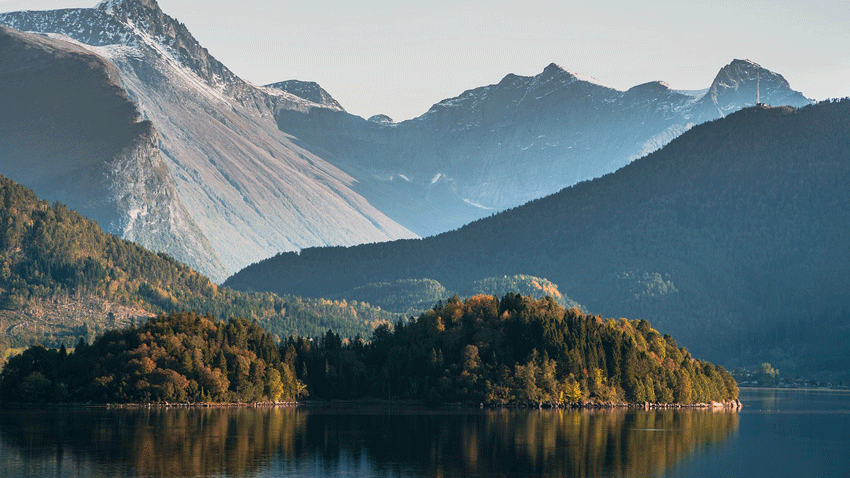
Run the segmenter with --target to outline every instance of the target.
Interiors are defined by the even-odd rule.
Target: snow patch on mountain
[[[629,157],[629,161],[633,161],[662,148],[664,146],[694,126],[694,123],[688,123],[684,124],[675,124],[671,125],[663,131],[646,140],[642,145],[639,152]]]

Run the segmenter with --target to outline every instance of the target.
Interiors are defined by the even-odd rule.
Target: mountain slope
[[[547,278],[593,313],[649,319],[660,331],[673,333],[701,355],[732,365],[772,362],[787,370],[847,372],[850,336],[846,320],[850,305],[850,293],[846,288],[850,248],[847,236],[850,170],[850,100],[801,108],[750,108],[694,128],[661,149],[609,175],[565,189],[559,193],[432,238],[344,248],[307,249],[298,254],[282,254],[247,268],[225,282],[236,288],[283,291],[308,295],[329,295],[372,282],[430,277],[451,288],[480,278],[524,273]]]
[[[150,121],[141,120],[139,112],[120,86],[120,74],[112,65],[87,50],[71,44],[21,32],[0,26],[0,84],[4,92],[0,96],[0,138],[0,168],[46,197],[74,205],[83,213],[94,218],[107,230],[155,250],[167,251],[183,262],[195,265],[202,273],[221,278],[226,272],[212,247],[185,209],[158,149],[159,134]]]
[[[0,23],[24,30],[44,32],[66,40],[73,39],[79,45],[105,59],[116,68],[120,82],[143,116],[159,133],[156,143],[182,202],[226,269],[233,270],[282,250],[293,250],[310,245],[352,244],[415,236],[409,231],[393,222],[352,189],[357,180],[320,158],[298,146],[292,137],[280,132],[272,116],[277,107],[307,110],[321,106],[278,89],[253,87],[235,76],[202,48],[182,24],[164,14],[154,1],[123,0],[100,3],[97,8],[1,14]],[[47,160],[59,162],[68,161],[59,151]],[[204,260],[188,262],[195,267],[203,269]],[[54,193],[43,192],[47,198],[58,199]],[[225,273],[212,274],[218,280],[224,279]],[[118,187],[108,182],[102,188]],[[81,205],[68,201],[74,208]]]

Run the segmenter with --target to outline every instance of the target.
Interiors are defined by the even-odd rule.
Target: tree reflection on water
[[[414,476],[648,476],[663,472],[701,447],[725,441],[738,429],[738,413],[700,410],[635,411],[631,410],[551,410],[439,411],[392,407],[389,411],[375,407],[302,407],[298,408],[240,408],[144,410],[66,409],[8,410],[0,411],[0,451],[3,476],[29,475],[35,471],[48,474],[86,474],[90,476],[258,476],[287,474],[321,476],[340,474]]]

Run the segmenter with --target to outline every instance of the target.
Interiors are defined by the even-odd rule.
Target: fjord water
[[[841,392],[772,390],[742,390],[741,398],[746,406],[741,412],[696,410],[613,410],[589,411],[529,410],[428,410],[397,407],[325,407],[164,410],[48,409],[0,410],[0,476],[83,476],[92,477],[151,476],[230,477],[253,476],[386,476],[409,477],[432,476],[685,477],[726,476],[845,476],[850,466],[850,394]]]

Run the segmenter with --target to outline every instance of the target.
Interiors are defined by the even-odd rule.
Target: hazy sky
[[[181,21],[212,54],[241,77],[258,85],[294,78],[318,82],[350,112],[366,117],[383,112],[398,121],[423,114],[432,104],[478,86],[497,83],[505,74],[536,75],[550,62],[594,78],[611,87],[623,89],[648,81],[662,80],[681,90],[707,88],[719,69],[735,58],[747,58],[782,74],[794,88],[815,99],[850,96],[850,0],[765,1],[719,0],[688,1],[676,0],[642,1],[474,1],[310,1],[288,2],[276,0],[158,0],[163,11]],[[98,0],[0,0],[0,11],[95,6]]]

